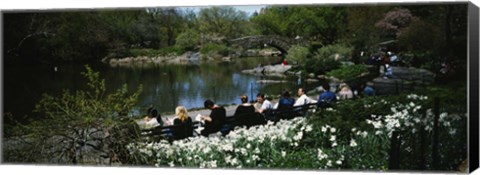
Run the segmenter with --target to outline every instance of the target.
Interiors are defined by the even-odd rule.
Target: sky
[[[238,10],[243,11],[250,15],[254,13],[256,10],[256,12],[260,12],[260,9],[266,7],[265,5],[260,5],[262,6],[234,6],[234,8],[236,8]]]

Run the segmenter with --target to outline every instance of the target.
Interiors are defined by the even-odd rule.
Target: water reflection
[[[283,89],[289,89],[295,92],[297,87],[295,78],[275,77],[267,77],[273,80],[288,79],[288,83],[270,84],[257,84],[256,80],[267,79],[266,77],[239,73],[244,69],[250,69],[259,64],[270,64],[278,60],[270,58],[243,58],[231,63],[217,62],[203,63],[195,65],[154,65],[138,67],[111,67],[104,65],[90,64],[93,69],[100,72],[101,77],[105,79],[108,92],[119,88],[126,83],[130,91],[134,91],[142,83],[144,92],[139,96],[138,110],[143,111],[151,105],[155,106],[161,113],[172,113],[177,105],[183,105],[190,109],[202,107],[205,99],[215,100],[219,104],[226,104],[239,103],[239,96],[245,94],[251,98],[260,91],[269,94],[280,94]],[[53,95],[59,95],[63,89],[68,89],[72,92],[81,89],[86,89],[86,80],[79,74],[84,70],[84,65],[72,64],[71,65],[58,66],[56,73],[53,66],[37,65],[5,66],[4,75],[4,113],[12,113],[17,119],[27,115],[31,117],[34,106],[41,98],[41,94],[46,93]]]

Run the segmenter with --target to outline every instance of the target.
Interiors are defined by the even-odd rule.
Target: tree
[[[168,46],[172,46],[175,44],[175,40],[177,36],[182,30],[184,26],[184,19],[179,10],[175,8],[150,8],[146,10],[148,11],[147,12],[152,15],[152,16],[156,22],[158,28],[158,32],[157,35],[160,40],[160,48],[166,47]]]
[[[393,38],[391,39],[394,39],[399,36],[404,29],[409,26],[409,25],[414,19],[413,15],[411,14],[410,10],[403,8],[400,8],[387,12],[382,19],[375,24],[375,26],[383,30],[383,32],[388,36]]]
[[[138,135],[138,126],[128,115],[136,103],[142,90],[141,86],[132,94],[128,93],[127,86],[125,85],[114,93],[110,94],[106,94],[105,80],[99,78],[99,73],[94,71],[87,65],[86,70],[83,74],[88,80],[87,84],[90,89],[87,91],[78,91],[71,93],[67,90],[59,97],[55,97],[45,94],[36,106],[35,111],[43,115],[44,118],[33,121],[25,125],[20,125],[15,129],[17,136],[5,139],[5,146],[11,149],[5,149],[5,157],[4,161],[9,162],[39,163],[96,164],[108,164],[114,162],[120,162],[124,163],[128,161],[128,152],[125,148],[126,144],[130,143],[136,139]]]
[[[42,45],[42,41],[48,38],[52,37],[56,35],[56,31],[52,29],[52,24],[54,20],[51,14],[39,13],[5,13],[4,16],[4,45],[5,57],[6,61],[13,61],[13,59],[18,57],[22,58],[26,57],[32,59],[41,59],[44,53],[42,52],[45,51],[37,48]]]
[[[256,24],[256,25],[263,35],[276,35],[285,36],[293,38],[299,36],[312,40],[318,40],[324,45],[332,44],[338,41],[346,29],[346,12],[345,7],[310,6],[293,6],[289,7],[279,6],[272,6],[266,8],[264,12],[252,18],[252,22]]]
[[[343,36],[343,40],[353,46],[358,50],[368,51],[376,48],[370,48],[381,42],[381,37],[379,29],[375,27],[375,23],[379,21],[388,10],[391,6],[354,6],[352,7],[348,7],[348,15],[347,19],[348,23],[347,30],[346,34]]]
[[[199,28],[202,34],[216,37],[229,39],[238,37],[242,36],[245,32],[246,27],[245,26],[248,22],[246,13],[242,11],[237,11],[232,7],[228,7],[214,7],[201,9],[198,16]]]

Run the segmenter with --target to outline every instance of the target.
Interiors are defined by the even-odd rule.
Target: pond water
[[[244,94],[248,95],[251,101],[259,91],[270,95],[279,95],[284,88],[291,91],[292,95],[296,94],[296,89],[299,87],[296,77],[270,77],[263,75],[242,74],[240,70],[253,68],[260,64],[266,65],[278,62],[278,58],[249,57],[237,59],[233,62],[213,62],[188,65],[156,65],[125,67],[113,67],[103,64],[90,64],[93,70],[100,72],[100,76],[105,79],[108,92],[119,88],[125,83],[132,92],[142,83],[143,91],[139,98],[136,112],[143,114],[150,105],[158,109],[161,114],[172,113],[177,105],[182,105],[188,108],[203,108],[204,99],[212,99],[218,104],[238,104],[240,95]],[[4,113],[10,113],[17,119],[21,121],[28,117],[35,117],[32,111],[43,93],[57,95],[61,94],[63,89],[71,91],[86,89],[86,80],[80,73],[86,70],[83,64],[73,64],[69,65],[57,66],[56,73],[53,65],[28,65],[4,66],[3,99]],[[284,83],[268,84],[259,84],[256,80],[288,80]],[[300,86],[313,87],[313,85],[300,84]]]

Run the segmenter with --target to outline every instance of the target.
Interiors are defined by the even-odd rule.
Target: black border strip
[[[469,169],[470,173],[479,168],[479,163],[479,9],[476,5],[469,1],[468,12],[468,19],[469,49],[468,53],[469,55],[469,64],[468,62],[469,70],[469,117]]]

